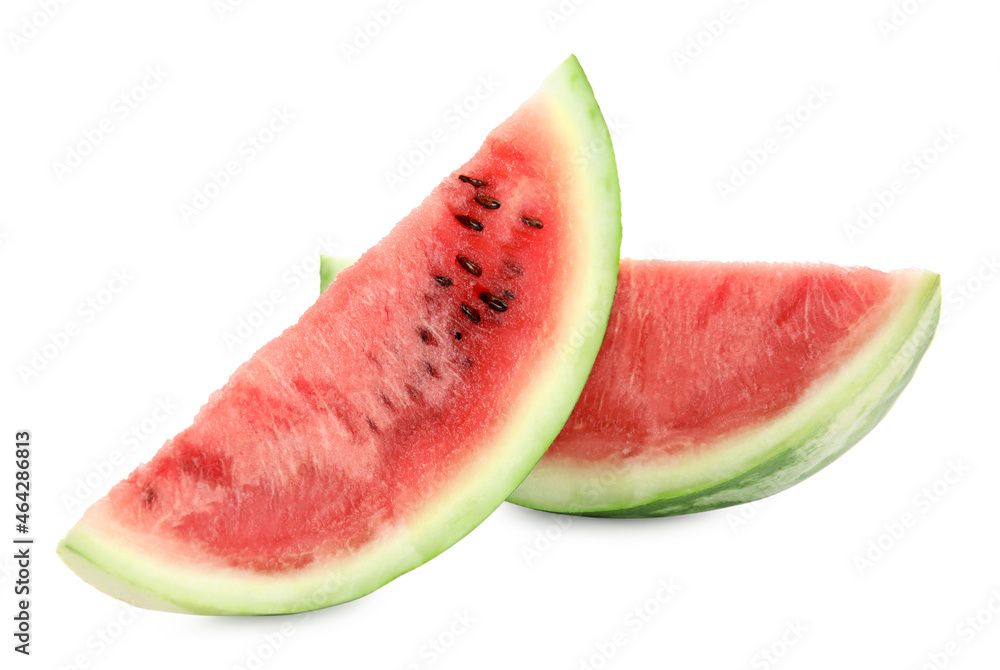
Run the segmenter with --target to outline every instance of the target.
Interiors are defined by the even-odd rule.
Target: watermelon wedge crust
[[[588,82],[575,57],[569,57],[513,116],[491,133],[474,159],[444,180],[426,200],[348,270],[297,323],[262,348],[212,396],[191,425],[86,512],[58,547],[59,556],[81,577],[112,596],[145,608],[201,614],[276,614],[312,610],[359,598],[436,556],[481,523],[523,479],[561,429],[582,390],[603,338],[615,291],[621,233],[619,187],[609,133]],[[586,147],[591,159],[577,161]]]
[[[762,289],[753,287],[754,273],[759,274],[759,286],[766,286],[776,272],[795,272],[792,264],[650,263],[623,261],[616,303],[602,349],[577,408],[546,455],[508,500],[520,505],[553,512],[608,517],[654,517],[698,512],[757,500],[782,491],[819,471],[855,444],[883,418],[908,383],[933,338],[941,312],[940,276],[920,269],[883,274],[863,268],[842,269],[831,266],[797,266],[807,274],[827,274],[820,284],[805,289],[791,282],[771,299],[779,301],[775,321],[763,324],[763,331],[783,332],[777,318],[804,319],[803,327],[818,329],[767,351],[769,359],[718,393],[723,396],[740,391],[746,395],[729,405],[705,394],[694,403],[651,412],[673,422],[660,430],[643,431],[629,421],[627,407],[642,403],[640,395],[664,387],[635,367],[636,322],[641,320],[645,328],[683,335],[705,325],[694,322],[670,327],[671,316],[660,310],[673,308],[669,296],[651,290],[641,297],[621,298],[639,282],[635,275],[654,274],[666,267],[679,274],[696,274],[700,269],[725,276],[688,287],[707,296],[701,307],[710,305],[733,287],[735,275],[750,273],[749,296]],[[807,387],[781,396],[766,384],[764,368],[795,362],[799,347],[819,348],[834,335],[841,338],[793,371],[795,380],[816,376]],[[672,384],[684,388],[721,382],[729,356],[723,349],[720,362],[702,361],[692,366],[704,379],[675,376]],[[746,324],[732,314],[732,347],[739,348]],[[688,352],[664,351],[663,356],[688,356]],[[674,303],[695,302],[690,296],[675,298]],[[822,318],[830,322],[825,330],[816,327]],[[725,309],[714,318],[727,319]]]

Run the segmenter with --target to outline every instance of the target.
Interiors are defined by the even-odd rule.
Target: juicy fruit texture
[[[617,175],[607,130],[588,83],[574,57],[548,77],[540,91],[488,137],[481,150],[355,264],[295,324],[256,353],[201,410],[194,422],[88,511],[59,547],[61,556],[81,576],[112,595],[144,607],[199,613],[268,614],[316,609],[360,597],[440,553],[478,525],[516,487],[558,433],[582,390],[607,324],[617,277],[621,221]],[[605,148],[585,165],[575,160],[583,146]],[[586,333],[576,327],[585,321],[594,324]]]
[[[878,423],[907,384],[936,330],[941,298],[938,274],[917,270],[885,273],[865,268],[843,268],[827,265],[622,261],[615,304],[603,346],[577,406],[553,445],[509,500],[522,505],[555,512],[627,517],[672,515],[706,510],[763,498],[795,484],[836,459]]]
[[[781,491],[822,468],[853,445],[882,418],[908,381],[933,336],[941,306],[938,276],[925,271],[880,272],[866,268],[844,268],[828,265],[638,261],[621,262],[616,298],[607,333],[583,394],[563,430],[523,484],[509,498],[512,502],[549,511],[606,516],[653,516],[695,512],[758,499]],[[321,275],[321,292],[351,260],[326,257]]]

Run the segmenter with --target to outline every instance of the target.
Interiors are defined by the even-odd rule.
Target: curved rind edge
[[[581,175],[574,198],[580,200],[577,235],[588,242],[578,256],[586,262],[586,283],[575,286],[574,302],[567,302],[553,350],[529,391],[525,392],[492,453],[477,460],[459,481],[448,481],[431,505],[404,527],[391,529],[382,543],[372,542],[343,561],[331,561],[293,575],[260,575],[238,570],[200,570],[190,563],[174,564],[139,550],[130,540],[82,519],[60,543],[57,552],[70,569],[97,588],[121,600],[143,608],[199,614],[276,614],[308,611],[346,602],[367,594],[440,554],[478,526],[528,474],[564,425],[584,387],[606,331],[617,282],[621,235],[621,206],[617,174],[610,134],[588,81],[575,56],[571,56],[547,78],[539,90],[559,119],[568,151],[588,147],[593,158],[575,168]]]
[[[864,379],[848,379],[846,385],[854,389],[850,395],[835,397],[823,404],[824,410],[804,420],[790,421],[783,438],[766,450],[766,455],[736,475],[712,480],[709,472],[704,479],[707,485],[696,486],[667,496],[653,496],[636,504],[598,506],[584,499],[584,491],[606,486],[600,481],[581,488],[580,481],[573,482],[580,495],[577,499],[563,494],[554,499],[552,481],[556,474],[541,478],[529,488],[524,484],[508,498],[510,502],[542,511],[587,516],[631,518],[667,516],[706,511],[753,501],[778,493],[811,476],[838,458],[867,434],[880,422],[909,382],[934,336],[941,311],[940,275],[924,271],[909,298],[882,332],[888,332],[874,357],[884,362],[874,370],[864,367],[851,373],[856,377],[867,375]]]

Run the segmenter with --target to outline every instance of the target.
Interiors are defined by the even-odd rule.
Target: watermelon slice
[[[829,265],[641,261],[623,260],[610,324],[591,376],[571,417],[549,450],[509,500],[521,505],[554,512],[627,517],[673,515],[708,510],[767,497],[805,479],[843,454],[880,421],[908,382],[933,337],[941,309],[940,276],[926,271],[880,272],[865,268],[842,268]],[[350,260],[328,259],[321,266],[321,291]]]
[[[62,559],[84,579],[113,596],[146,608],[206,614],[272,614],[311,610],[359,598],[439,554],[477,526],[516,488],[561,429],[585,383],[607,325],[616,284],[621,230],[618,180],[609,134],[589,84],[576,59],[571,57],[546,80],[539,92],[491,134],[473,159],[446,179],[384,239],[360,259],[295,324],[256,353],[209,400],[192,423],[88,511],[58,547]],[[583,148],[600,150],[593,161],[575,161]]]

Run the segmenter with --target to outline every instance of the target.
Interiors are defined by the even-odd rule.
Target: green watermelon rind
[[[543,461],[507,500],[523,506],[550,512],[588,516],[631,518],[670,516],[711,510],[763,499],[786,489],[816,473],[845,453],[880,422],[909,382],[935,334],[941,310],[940,276],[932,272],[914,271],[917,275],[909,294],[876,336],[845,366],[810,391],[805,398],[780,417],[748,433],[732,438],[726,446],[716,446],[707,454],[680,465],[676,461],[660,468],[651,462],[617,473],[598,468],[567,467]]]
[[[326,255],[320,255],[320,293],[323,293],[342,270],[351,265],[358,260],[358,257],[338,257]]]
[[[67,565],[92,585],[126,602],[151,609],[200,614],[282,614],[317,609],[353,600],[369,593],[440,554],[478,526],[528,474],[562,428],[583,389],[604,336],[616,288],[621,238],[621,206],[617,170],[610,135],[589,83],[575,56],[570,57],[546,79],[539,92],[555,117],[552,130],[557,131],[577,176],[565,202],[573,205],[574,238],[581,243],[563,298],[564,310],[551,316],[551,354],[544,359],[506,421],[504,432],[459,476],[443,482],[433,499],[406,523],[386,529],[385,536],[347,555],[289,574],[262,574],[199,560],[195,548],[159,539],[155,551],[119,526],[108,527],[85,516],[59,545],[58,552]],[[585,148],[589,152],[587,161],[576,160]]]

